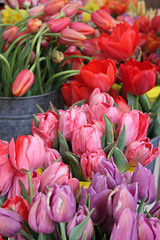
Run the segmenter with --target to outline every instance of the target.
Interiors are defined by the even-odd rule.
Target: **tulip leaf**
[[[82,100],[77,102],[72,105],[69,109],[70,109],[76,106],[79,107],[85,103],[86,101],[86,99],[84,99]]]
[[[54,141],[53,146],[52,144],[52,148],[57,150],[58,152],[59,148],[59,138],[57,137]]]
[[[19,181],[21,188],[21,194],[23,197],[25,199],[30,203],[28,195],[25,187],[22,181],[19,179]]]
[[[31,238],[32,239],[37,239],[38,235],[38,233],[34,232],[30,227],[28,223],[23,219],[23,224],[29,234],[29,235]],[[24,235],[23,234],[23,236],[24,236]]]
[[[151,105],[152,110],[157,104],[160,100],[160,93],[154,100]]]
[[[106,131],[106,145],[108,141],[108,143],[113,143],[114,141],[114,128],[112,123],[108,117],[104,114],[105,125]]]
[[[24,69],[24,63],[26,63],[25,59],[28,55],[30,50],[30,36],[27,37],[29,38],[27,38],[25,46],[21,51],[18,63],[20,71]]]
[[[127,92],[126,91],[127,95],[128,104],[131,110],[136,109],[142,111],[142,108],[138,100],[139,100],[139,96],[135,96]]]
[[[3,195],[5,196],[0,197],[0,208],[2,206],[5,201],[6,201],[7,195]]]
[[[109,152],[107,156],[108,160],[109,158],[109,161],[112,156],[114,152],[116,147],[117,147],[118,143],[117,141],[116,143]]]
[[[117,146],[118,143],[117,139],[116,141],[110,144],[109,144],[103,149],[106,154],[107,156],[111,150],[116,146]]]
[[[117,146],[123,153],[124,147],[125,149],[126,139],[126,131],[125,124],[121,133],[117,139],[118,140],[118,144]]]
[[[82,240],[87,240],[86,235],[86,231],[84,231],[83,235]]]
[[[73,175],[73,176],[77,178],[78,180],[83,181],[87,181],[87,180],[84,176],[81,169],[79,162],[81,160],[78,160],[78,157],[74,154],[68,151],[65,152],[65,153],[67,156],[69,160],[69,166],[70,164],[72,169]]]
[[[35,114],[33,114],[34,122],[36,127],[38,128],[39,126],[39,121]]]
[[[37,103],[36,105],[37,107],[40,112],[40,113],[44,114],[45,112]]]
[[[101,148],[104,149],[106,145],[106,135],[104,134],[101,139]]]
[[[123,173],[128,170],[129,166],[128,162],[124,154],[120,149],[116,147],[114,150],[113,157],[113,159],[117,167],[120,171],[122,173]]]
[[[59,113],[57,109],[52,103],[51,101],[50,103],[50,109],[53,111],[59,116]]]
[[[87,207],[90,211],[90,195],[89,192],[85,201],[85,206],[87,206]]]
[[[144,94],[139,96],[139,101],[142,107],[143,111],[144,112],[145,112],[149,113],[151,110],[151,103],[146,93]]]
[[[82,221],[84,222],[82,222],[72,229],[69,239],[70,240],[79,240],[87,223],[91,215],[94,210],[93,208],[88,214],[87,217]]]
[[[69,147],[63,135],[59,130],[58,132],[59,146],[59,152],[63,159],[66,164],[70,163],[69,162],[67,157],[66,159],[66,153],[64,152],[69,151]]]

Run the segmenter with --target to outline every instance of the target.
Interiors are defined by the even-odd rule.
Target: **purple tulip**
[[[115,188],[110,194],[108,198],[107,205],[107,212],[110,217],[112,217],[117,220],[119,217],[121,213],[125,208],[129,208],[132,211],[136,211],[137,207],[137,200],[138,190],[137,183],[133,183],[133,184],[127,186],[123,184],[120,185],[115,187]]]
[[[138,240],[138,233],[137,220],[138,218],[137,213],[132,211],[128,208],[127,208],[123,210],[119,217],[117,222],[115,222],[110,238],[110,240]],[[147,240],[147,239],[148,238],[144,239]]]
[[[64,184],[60,186],[59,186],[56,184],[54,184],[52,188],[48,191],[47,196],[47,207],[48,213],[51,219],[56,222],[69,222],[72,218],[76,210],[76,203],[73,192],[68,184]]]
[[[157,192],[156,188],[155,183],[154,175],[152,175],[151,171],[148,169],[144,167],[139,163],[138,162],[137,166],[134,171],[132,178],[132,182],[138,182],[138,200],[142,200],[146,197],[147,197],[145,201],[146,202],[149,204],[153,203],[156,200]]]
[[[32,205],[29,211],[28,220],[28,222],[32,230],[36,231],[35,232],[47,234],[52,233],[54,230],[56,225],[50,218],[47,213],[47,202],[46,195],[42,193],[38,193],[32,201]]]
[[[23,221],[22,217],[17,213],[13,211],[8,209],[0,208],[0,234],[3,236],[7,237],[11,237],[18,233],[21,229]]]
[[[153,240],[157,239],[158,240],[160,236],[160,220],[157,218],[146,218],[146,216],[142,213],[140,213],[139,218],[138,233],[139,231],[139,240]]]
[[[159,201],[151,208],[152,209],[148,212],[154,217],[160,218],[160,201]]]
[[[69,238],[70,236],[71,232],[73,228],[82,222],[87,216],[89,212],[88,208],[84,205],[85,206],[79,206],[78,210],[75,214],[71,221],[67,224],[67,234]],[[86,233],[86,240],[90,240],[92,238],[93,230],[93,223],[90,217],[86,225],[85,226],[81,236],[79,239],[80,240],[82,240],[83,234],[85,230]]]
[[[110,189],[114,189],[115,186],[120,185],[122,181],[122,177],[120,172],[116,165],[115,164],[113,160],[113,158],[111,158],[111,161],[102,159],[100,163],[98,164],[97,171],[101,174],[106,176],[107,178],[107,182],[109,190]]]

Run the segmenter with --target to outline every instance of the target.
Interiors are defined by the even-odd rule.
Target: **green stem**
[[[0,58],[6,66],[7,70],[6,72],[7,74],[7,78],[5,82],[5,96],[8,97],[9,97],[10,87],[11,76],[11,72],[10,65],[6,58],[2,55],[0,53]]]
[[[36,66],[36,60],[30,69],[31,72],[33,72]],[[39,62],[46,60],[46,58],[45,57],[41,57],[39,60]],[[27,69],[28,69],[28,68],[27,67]]]
[[[92,14],[92,12],[84,8],[79,7],[78,9],[82,11],[87,13]]]
[[[13,24],[0,24],[1,27],[5,26],[4,27],[6,26],[10,27],[8,26],[13,26]]]
[[[29,240],[34,240],[34,239],[31,235],[27,234],[27,232],[25,230],[21,229],[20,232],[20,234]]]
[[[40,89],[41,94],[44,94],[44,91],[42,85],[41,79],[40,66],[39,62],[40,54],[40,47],[42,39],[42,37],[40,36],[37,43],[36,52],[36,59],[35,60],[37,69],[38,77],[38,81]]]
[[[50,78],[48,80],[46,84],[46,89],[48,89],[48,88],[51,84],[52,82],[55,78],[65,74],[71,73],[75,73],[73,74],[76,75],[80,73],[80,70],[65,70],[67,71],[59,72],[55,74]]]
[[[33,195],[33,189],[32,176],[32,172],[27,172],[28,177],[29,189],[30,199],[30,203],[31,203]]]
[[[139,98],[138,94],[136,97],[135,109],[137,109],[138,110]]]
[[[28,56],[26,60],[25,68],[28,64],[31,56],[32,51],[37,40],[42,33],[44,31],[44,33],[49,30],[47,28],[45,31],[44,30],[46,28],[47,24],[45,24],[37,33],[33,39],[32,42]]]
[[[18,12],[22,19],[24,19],[24,17],[21,12],[19,8],[17,7],[14,9]]]
[[[61,221],[60,226],[61,236],[62,240],[67,240],[66,233],[66,223],[62,222]]]

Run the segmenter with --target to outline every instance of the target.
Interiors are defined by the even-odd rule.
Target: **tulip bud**
[[[138,163],[136,168],[135,168],[134,172],[132,176],[132,182],[138,182],[138,199],[141,201],[146,197],[145,203],[146,201],[149,204],[153,203],[156,200],[157,192],[155,184],[155,179],[150,170],[144,167],[139,163]]]
[[[63,163],[63,160],[61,156],[57,150],[52,148],[50,148],[46,146],[45,148],[46,154],[45,159],[43,165],[43,166],[45,169],[49,167],[55,160],[59,159],[60,160],[58,161]]]
[[[66,27],[70,25],[71,19],[69,18],[61,18],[57,19],[51,18],[53,19],[49,20],[48,24],[49,28],[52,33],[57,33],[61,31],[66,28]]]
[[[51,0],[53,1],[49,1],[45,4],[44,9],[44,11],[46,15],[52,15],[58,12],[59,12],[59,11],[65,4],[65,0]]]
[[[5,236],[6,237],[11,237],[17,234],[21,229],[23,221],[22,217],[17,213],[11,210],[6,209],[2,208],[0,208],[0,231],[1,235]]]
[[[86,36],[87,35],[89,35],[95,32],[95,29],[87,24],[80,22],[72,22],[70,26],[70,28]]]
[[[76,15],[78,11],[79,5],[78,3],[67,3],[69,4],[65,4],[63,8],[62,6],[60,13],[64,15],[63,16],[71,18]]]
[[[105,11],[101,9],[98,10],[94,12],[92,12],[91,17],[91,18],[95,25],[99,27],[104,30],[109,30],[115,27],[116,26],[116,22],[114,18],[108,13]]]
[[[72,231],[72,229],[82,222],[87,216],[89,212],[88,208],[84,205],[85,206],[79,206],[78,210],[75,214],[71,221],[67,224],[67,234],[69,238]],[[78,239],[81,240],[82,240],[84,232],[85,230],[86,238],[84,239],[89,240],[93,237],[92,236],[94,227],[93,229],[93,223],[90,217],[84,228],[80,238]]]
[[[36,6],[29,9],[29,17],[32,18],[36,16],[37,15],[44,13],[44,5],[38,5],[40,6]],[[47,16],[45,14],[41,16],[40,15],[39,19],[42,19]]]
[[[29,211],[28,221],[30,228],[36,232],[40,233],[40,232],[44,234],[49,234],[53,232],[55,228],[55,224],[50,218],[48,215],[47,210],[47,202],[46,195],[42,193],[38,193],[32,201],[32,204]]]
[[[19,30],[17,26],[12,26],[8,28],[7,27],[7,31],[6,29],[2,34],[2,37],[3,41],[8,42],[6,43],[11,43],[17,38],[18,32]]]
[[[17,76],[12,84],[12,86],[11,87],[13,96],[18,97],[22,96],[23,95],[30,89],[34,82],[34,74],[28,70],[22,70]]]
[[[63,52],[57,50],[53,50],[52,55],[52,57],[51,57],[53,61],[54,62],[59,63],[64,59],[64,55]]]
[[[58,42],[59,40],[60,44],[62,39],[63,44],[69,45],[73,45],[74,43],[78,43],[83,41],[87,38],[84,35],[72,29],[68,29],[70,28],[66,29],[63,29],[60,33],[60,37],[58,37]]]
[[[31,66],[34,62],[36,57],[36,54],[33,50],[31,53],[30,61],[29,59],[29,63]]]
[[[26,25],[28,29],[31,33],[37,33],[42,25],[42,21],[41,20],[36,18],[37,19],[34,19],[30,18],[30,20],[29,18],[26,24]]]
[[[17,0],[5,0],[5,2],[10,8],[15,9],[17,7],[19,7],[19,4]]]
[[[48,191],[47,196],[47,206],[48,214],[53,221],[58,222],[68,222],[72,219],[74,214],[76,210],[76,203],[73,192],[70,187],[66,184],[59,186],[56,184],[54,184],[52,188]]]
[[[50,41],[51,41],[52,37],[51,39],[51,36],[44,36],[42,39],[41,43],[41,47],[44,48],[48,46]]]
[[[146,4],[144,0],[139,1],[137,3],[137,7],[136,11],[138,16],[143,16],[144,15],[145,17],[146,11]]]

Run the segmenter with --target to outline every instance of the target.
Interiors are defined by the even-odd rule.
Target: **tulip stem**
[[[28,178],[29,187],[30,201],[30,205],[32,200],[33,194],[33,189],[32,176],[32,172],[27,172]]]
[[[0,58],[3,62],[5,65],[7,69],[6,73],[7,77],[5,80],[5,96],[8,97],[9,97],[10,87],[11,76],[11,72],[10,65],[6,58],[2,55],[0,53]]]
[[[138,94],[136,97],[135,109],[137,109],[138,110],[139,98]]]
[[[66,223],[65,222],[61,222],[60,224],[61,236],[62,240],[67,240],[66,235]]]
[[[40,89],[41,94],[44,94],[44,91],[42,85],[41,79],[40,66],[39,60],[40,54],[40,47],[42,39],[42,37],[40,36],[37,43],[36,52],[36,59],[35,60],[37,69],[38,77],[38,81]]]
[[[24,17],[21,12],[19,8],[17,6],[15,9],[19,14],[21,17],[23,21]]]
[[[92,12],[86,9],[79,7],[78,9],[82,11],[87,13],[92,14]]]
[[[33,240],[35,239],[24,230],[22,228],[20,231],[20,234],[29,240]]]

